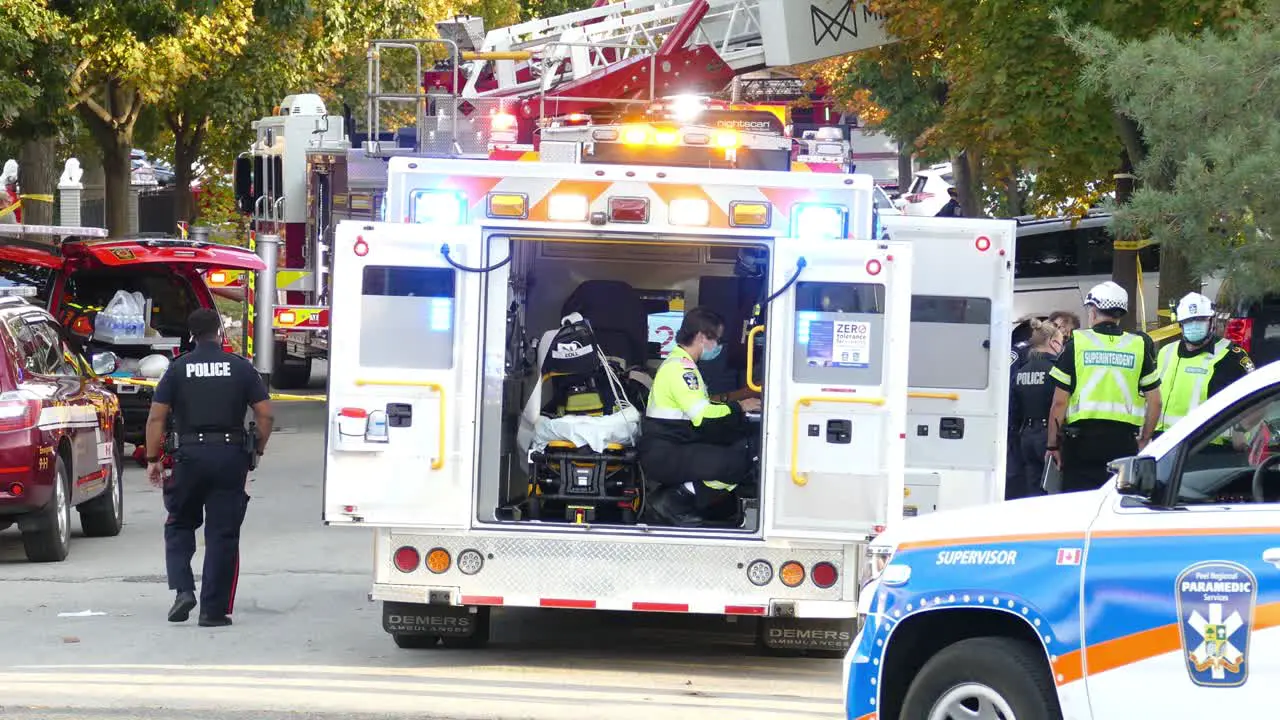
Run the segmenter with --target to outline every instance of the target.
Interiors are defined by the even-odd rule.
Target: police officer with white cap
[[[199,626],[221,627],[230,625],[239,565],[239,535],[248,501],[245,487],[248,473],[264,449],[271,431],[273,419],[268,390],[252,364],[243,357],[224,351],[221,346],[222,317],[213,309],[198,309],[189,316],[188,329],[196,344],[194,350],[175,359],[157,385],[146,429],[146,447],[149,479],[154,486],[163,486],[164,504],[168,514],[164,531],[169,587],[177,593],[167,618],[172,622],[185,622],[197,604],[191,561],[196,549],[195,531],[204,523],[206,551],[200,599]],[[171,412],[177,441],[173,478],[164,483],[161,456]],[[244,428],[248,408],[252,407],[257,427],[256,439]]]
[[[1109,479],[1108,463],[1116,458],[1134,455],[1150,441],[1161,409],[1160,383],[1153,340],[1144,333],[1123,332],[1117,322],[1128,311],[1128,293],[1111,280],[1092,287],[1085,299],[1089,328],[1074,331],[1049,376],[1057,386],[1050,414],[1048,456],[1062,469],[1062,492],[1096,489]]]
[[[1181,340],[1166,346],[1159,352],[1158,365],[1161,384],[1162,409],[1156,428],[1157,435],[1164,432],[1222,389],[1254,370],[1254,364],[1245,350],[1228,339],[1215,337],[1211,329],[1214,312],[1210,299],[1199,293],[1192,292],[1182,298],[1176,308],[1174,319],[1180,324]],[[1233,432],[1213,440],[1201,453],[1227,452],[1244,445],[1243,435],[1233,438]]]

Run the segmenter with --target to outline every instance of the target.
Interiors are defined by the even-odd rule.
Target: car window
[[[31,325],[35,337],[36,346],[37,372],[50,375],[71,376],[79,374],[75,366],[65,354],[64,344],[58,331],[50,322],[40,322]]]
[[[916,194],[924,192],[925,186],[927,182],[927,177],[923,175],[916,175],[908,194]]]
[[[118,291],[139,292],[152,303],[151,326],[163,335],[185,336],[188,315],[200,306],[195,291],[185,278],[168,270],[148,268],[113,268],[84,270],[73,273],[68,280],[64,301],[104,309]]]
[[[1251,403],[1227,413],[1194,437],[1190,448],[1182,459],[1177,495],[1179,505],[1265,502],[1280,502],[1280,396],[1273,396],[1260,403]],[[1171,460],[1161,462],[1169,469]],[[1263,468],[1261,475],[1255,478],[1259,468]]]
[[[39,266],[8,261],[0,261],[0,288],[33,287],[36,291],[35,297],[41,306],[47,306],[53,271]]]

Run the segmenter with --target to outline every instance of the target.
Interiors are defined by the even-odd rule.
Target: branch
[[[113,119],[109,111],[98,102],[95,98],[90,95],[84,95],[79,98],[79,104],[86,109],[97,119],[107,126],[111,125]]]

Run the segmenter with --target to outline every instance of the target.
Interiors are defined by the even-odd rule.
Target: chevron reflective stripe
[[[692,420],[681,408],[658,408],[651,405],[646,410],[646,416],[653,419],[668,420]]]
[[[314,272],[307,270],[281,270],[277,272],[277,280],[276,287],[277,291],[291,290],[298,291],[308,291],[313,289],[314,283]]]
[[[731,204],[736,202],[769,203],[772,208],[772,229],[785,231],[789,228],[792,209],[797,203],[825,203],[847,206],[853,198],[852,190],[796,188],[626,181],[560,180],[540,178],[516,178],[454,175],[428,178],[428,183],[417,185],[412,189],[456,190],[465,195],[471,219],[487,218],[489,193],[523,194],[528,200],[529,221],[547,222],[551,196],[561,194],[586,196],[591,212],[607,211],[607,197],[643,198],[650,201],[650,218],[653,225],[668,224],[668,208],[672,200],[685,198],[706,199],[709,204],[709,229],[730,229]],[[408,224],[412,219],[407,217],[402,220]]]

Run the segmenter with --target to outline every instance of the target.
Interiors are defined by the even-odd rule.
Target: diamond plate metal
[[[845,568],[843,549],[789,549],[768,547],[757,542],[693,546],[690,542],[606,541],[576,537],[560,538],[468,535],[458,536],[388,532],[379,534],[376,582],[403,585],[419,584],[459,588],[459,594],[497,596],[524,595],[547,598],[663,600],[670,598],[685,602],[712,602],[750,597],[762,600],[841,600],[841,590],[848,578],[856,577],[857,567]],[[390,560],[393,550],[406,544],[416,547],[424,556],[435,547],[446,548],[455,559],[463,549],[476,549],[486,557],[483,569],[475,576],[465,576],[454,567],[437,576],[424,568],[406,574],[392,568]],[[787,588],[777,578],[776,569],[787,560],[799,561],[808,570],[819,561],[832,562],[840,572],[840,581],[830,589],[819,589],[807,580],[796,588]],[[775,569],[774,579],[764,587],[754,585],[747,579],[746,567],[756,559],[767,559]]]

